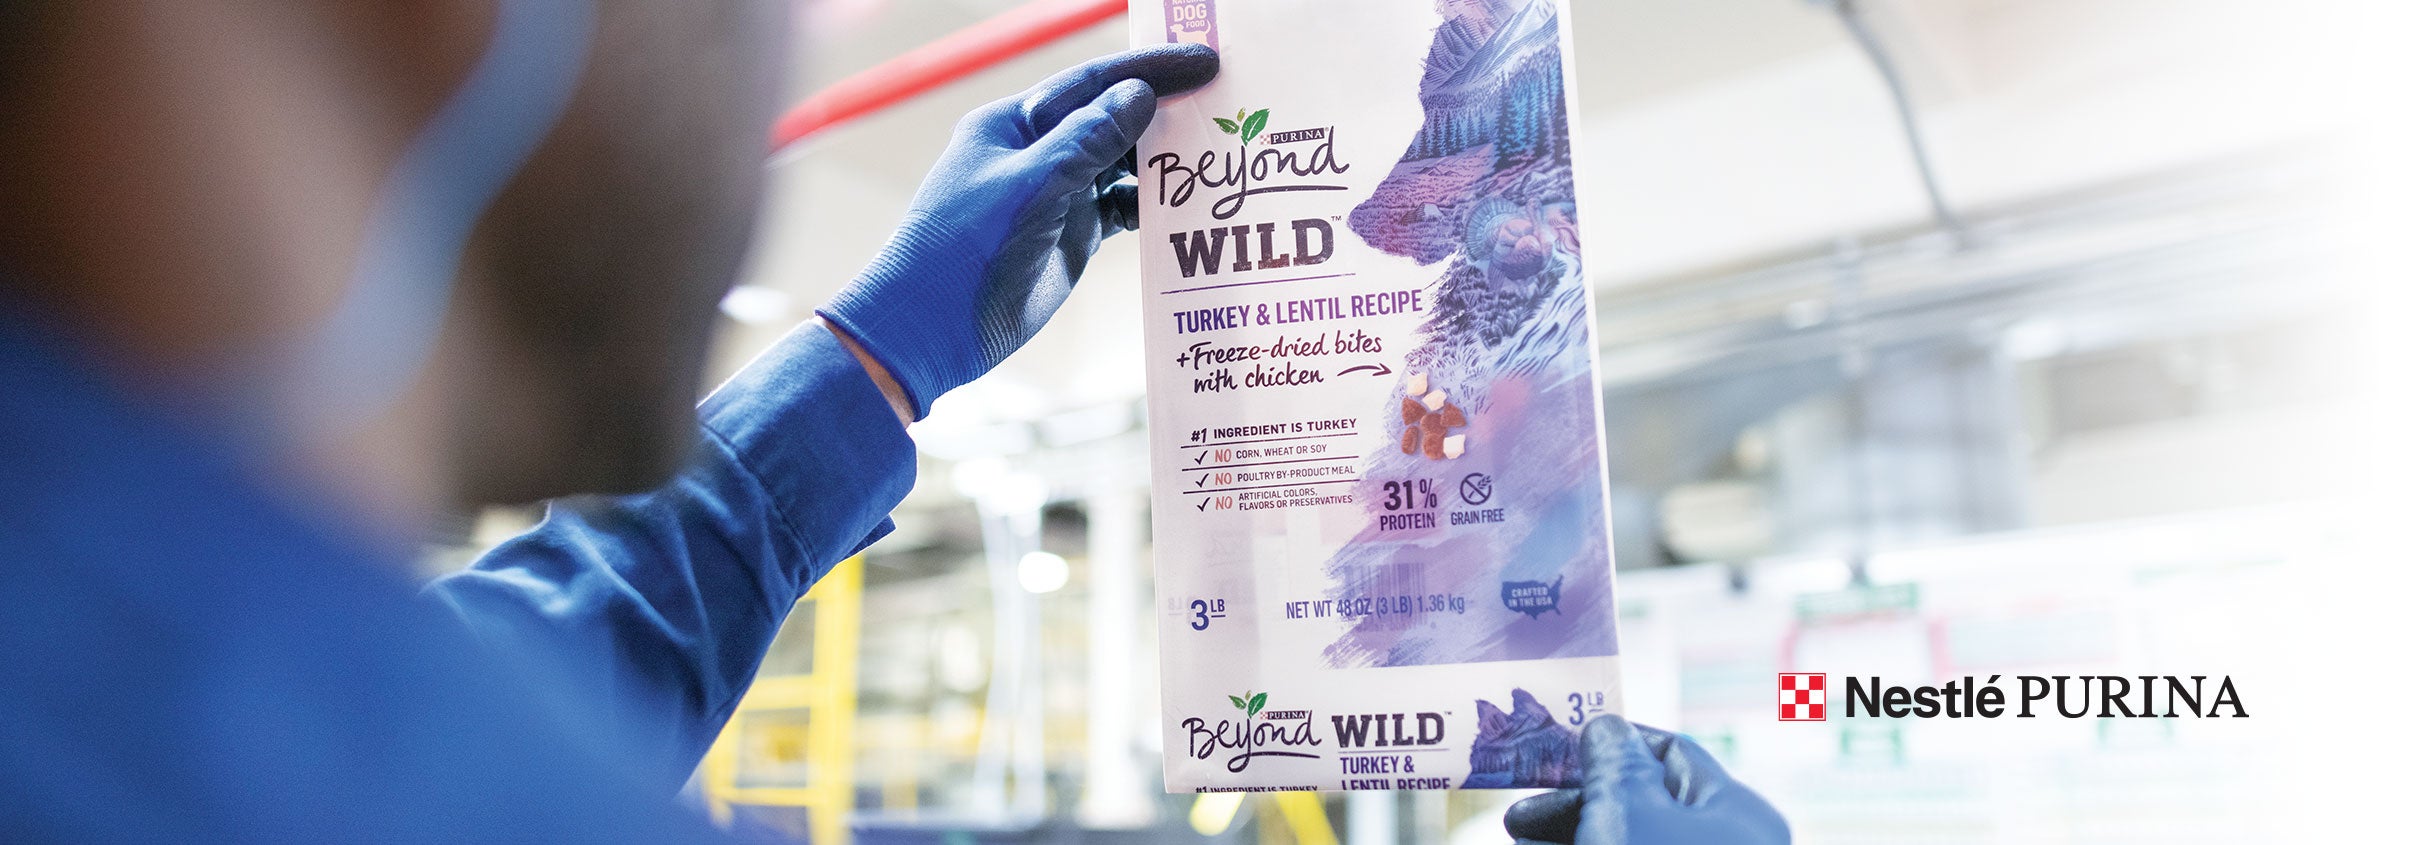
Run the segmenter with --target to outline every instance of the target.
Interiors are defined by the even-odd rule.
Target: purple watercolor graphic
[[[1432,307],[1406,360],[1406,390],[1414,373],[1464,412],[1465,453],[1441,461],[1403,437],[1410,413],[1390,434],[1407,446],[1364,458],[1358,501],[1383,514],[1385,481],[1430,478],[1443,490],[1474,473],[1493,480],[1488,509],[1502,508],[1502,522],[1456,526],[1439,513],[1440,527],[1422,530],[1363,530],[1324,565],[1335,600],[1408,595],[1465,597],[1453,612],[1422,612],[1436,605],[1414,602],[1414,612],[1365,616],[1324,651],[1332,667],[1397,666],[1614,655],[1609,538],[1605,536],[1590,329],[1574,196],[1557,7],[1551,0],[1436,0],[1442,21],[1425,62],[1420,92],[1425,121],[1388,177],[1347,219],[1351,230],[1377,249],[1441,268],[1430,290]],[[1450,491],[1441,511],[1463,508]]]
[[[1585,770],[1579,735],[1560,723],[1553,714],[1525,689],[1512,690],[1513,708],[1508,712],[1483,699],[1477,701],[1478,731],[1470,751],[1470,773],[1460,785],[1460,789],[1549,788],[1580,785]]]

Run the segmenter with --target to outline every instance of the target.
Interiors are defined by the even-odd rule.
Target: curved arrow
[[[1392,374],[1392,370],[1382,363],[1376,364],[1362,365],[1346,369],[1338,373],[1339,376],[1366,370],[1371,370],[1374,376],[1383,376]]]

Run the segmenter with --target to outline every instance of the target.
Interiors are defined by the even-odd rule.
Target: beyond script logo
[[[1183,723],[1189,734],[1188,751],[1195,759],[1208,760],[1224,750],[1234,752],[1224,764],[1231,773],[1243,772],[1254,758],[1269,756],[1318,759],[1320,754],[1286,750],[1262,750],[1271,748],[1284,749],[1316,747],[1322,744],[1313,734],[1311,713],[1307,711],[1263,711],[1269,694],[1248,692],[1240,696],[1229,696],[1229,702],[1242,713],[1241,722],[1221,719],[1214,726],[1199,717],[1185,719]]]
[[[1240,109],[1234,119],[1211,118],[1223,133],[1239,138],[1234,150],[1205,150],[1188,165],[1184,157],[1174,152],[1158,153],[1146,163],[1157,172],[1160,205],[1179,208],[1192,198],[1197,188],[1227,191],[1211,206],[1214,219],[1228,220],[1240,213],[1250,195],[1303,191],[1343,191],[1345,186],[1332,184],[1263,184],[1272,179],[1295,180],[1348,172],[1350,166],[1337,162],[1333,146],[1335,127],[1298,130],[1263,135],[1271,117],[1269,108],[1255,111]],[[1289,145],[1317,140],[1318,144],[1306,150]],[[1252,148],[1255,141],[1266,142],[1256,151]]]

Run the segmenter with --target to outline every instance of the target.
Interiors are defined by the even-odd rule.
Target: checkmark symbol
[[[1206,497],[1197,505],[1197,511],[1206,511],[1207,506],[1210,502],[1210,498]]]
[[[1194,462],[1198,465],[1202,463],[1206,458],[1208,453],[1206,451],[1199,454]]]
[[[1206,483],[1210,476],[1206,474],[1199,479],[1198,479],[1196,484],[1197,488],[1206,486]]]

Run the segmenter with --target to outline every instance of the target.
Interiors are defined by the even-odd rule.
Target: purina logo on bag
[[[1206,149],[1189,162],[1177,152],[1160,152],[1142,164],[1155,176],[1160,207],[1181,208],[1201,189],[1216,193],[1211,217],[1224,221],[1239,215],[1250,197],[1276,193],[1348,191],[1347,185],[1305,182],[1316,177],[1335,176],[1350,172],[1352,165],[1337,160],[1335,126],[1268,132],[1272,109],[1239,108],[1232,119],[1216,115],[1209,119],[1221,133],[1235,138],[1233,149]],[[1332,247],[1332,240],[1314,257],[1292,262],[1306,265],[1324,260]],[[1243,234],[1237,234],[1239,249],[1245,249]],[[1264,263],[1262,270],[1288,265]],[[1314,219],[1321,231],[1327,228],[1325,221]],[[1205,269],[1217,273],[1215,259]],[[1192,276],[1194,265],[1188,262],[1186,276]],[[1180,255],[1185,247],[1178,236]],[[1251,269],[1239,264],[1237,271]],[[1308,226],[1297,224],[1298,232]]]
[[[1779,721],[1826,721],[1826,675],[1822,673],[1779,673],[1777,677]]]
[[[1255,758],[1270,757],[1318,759],[1321,754],[1298,750],[1268,750],[1316,748],[1324,743],[1313,733],[1313,714],[1307,710],[1263,711],[1269,699],[1268,692],[1247,692],[1241,695],[1228,695],[1227,700],[1240,714],[1241,720],[1221,719],[1214,724],[1200,717],[1184,719],[1181,723],[1188,733],[1188,751],[1194,759],[1207,760],[1222,751],[1234,751],[1225,764],[1227,771],[1241,774]]]

